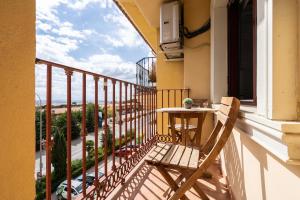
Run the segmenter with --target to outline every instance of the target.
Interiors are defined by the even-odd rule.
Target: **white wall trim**
[[[273,109],[273,63],[273,0],[268,0],[267,3],[267,16],[268,20],[267,29],[267,36],[268,34],[267,41],[267,53],[268,51],[267,59],[268,63],[267,76],[267,117],[272,120],[273,116],[272,117]]]
[[[219,1],[221,0],[212,1],[211,8],[211,88],[210,86],[211,92],[211,99],[212,103],[220,103],[220,101],[222,96],[227,96],[228,91],[227,80],[227,73],[228,75],[227,68],[227,1],[225,0]]]
[[[257,114],[270,118],[272,118],[272,103],[273,99],[272,86],[272,59],[273,54],[272,49],[272,0],[258,0],[257,3]],[[227,70],[228,66],[227,55],[227,1],[223,0],[224,1],[212,1],[211,10],[212,27],[211,28],[211,97],[212,103],[219,103],[222,96],[227,96],[228,92],[228,85],[227,78],[228,74]]]
[[[263,116],[258,115],[255,113],[245,111],[241,111],[238,119],[235,125],[234,129],[238,131],[239,133],[244,134],[248,137],[253,141],[267,150],[273,155],[278,158],[282,161],[288,164],[295,165],[300,165],[300,122],[294,121],[281,121],[271,120]],[[212,108],[218,109],[220,104],[214,104]]]

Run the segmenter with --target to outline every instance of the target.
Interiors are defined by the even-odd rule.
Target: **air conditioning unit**
[[[166,3],[165,3],[161,5],[160,14],[160,46],[163,51],[164,51],[167,58],[170,59],[182,58],[183,57],[183,53],[177,50],[183,49],[182,48],[182,32],[180,31],[182,26],[181,7],[180,1],[174,1]]]

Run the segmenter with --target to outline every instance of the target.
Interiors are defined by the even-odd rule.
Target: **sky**
[[[74,67],[133,82],[135,82],[135,63],[143,57],[152,56],[150,48],[128,20],[118,8],[112,0],[36,0],[36,57]],[[66,77],[63,70],[53,69],[52,92],[52,98],[54,102],[65,102],[66,98]],[[36,65],[35,75],[36,79],[36,94],[44,101],[46,97],[46,66],[42,65]],[[72,77],[72,101],[81,101],[82,82],[80,74],[74,73]],[[94,83],[92,77],[87,77],[87,100],[91,102],[94,98]],[[99,80],[99,88],[103,88],[101,85],[103,80]]]

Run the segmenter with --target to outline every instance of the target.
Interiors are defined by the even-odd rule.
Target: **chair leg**
[[[181,198],[185,193],[187,190],[194,186],[194,185],[199,177],[203,174],[204,168],[203,166],[203,168],[199,168],[188,178],[187,179],[181,186],[181,187],[177,189],[175,193],[169,200],[177,200]],[[206,198],[204,196],[204,199],[208,198],[205,194]]]
[[[176,194],[176,192],[179,188],[177,184],[165,169],[161,166],[157,165],[158,166],[155,166],[160,173],[168,183],[170,186],[175,192]],[[179,197],[179,198],[183,200],[188,200],[188,199],[184,194]]]
[[[200,187],[195,183],[195,184],[192,185],[192,186],[199,195],[201,198],[201,199],[205,200],[209,200],[208,196],[204,193]],[[180,171],[182,175],[186,178],[187,181],[193,173],[194,172],[192,172],[189,170],[182,170]]]

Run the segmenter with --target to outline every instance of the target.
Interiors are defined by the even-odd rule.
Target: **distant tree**
[[[76,123],[81,123],[82,121],[82,111],[78,110],[79,111],[72,111],[72,118],[73,118],[78,122]]]
[[[54,121],[54,126],[56,126],[64,135],[66,139],[67,137],[67,113],[63,113],[63,114],[57,116]],[[72,115],[73,116],[71,120],[71,127],[72,139],[78,138],[80,135],[80,124],[74,116]]]
[[[36,138],[35,136],[36,140],[36,150],[38,151],[40,148],[40,112],[38,109],[35,113],[35,126]],[[46,135],[46,116],[45,111],[42,111],[42,138],[45,139]]]
[[[113,137],[112,132],[109,126],[108,125],[108,129],[107,133],[108,131],[107,136],[107,146],[109,150],[112,150]]]
[[[88,140],[86,143],[86,149],[88,153],[88,159],[92,159],[94,155],[94,141],[92,140]]]
[[[94,104],[90,103],[88,105],[87,103],[86,110],[86,124],[87,132],[93,132],[94,130]]]
[[[54,128],[54,142],[52,150],[52,161],[54,169],[54,173],[57,179],[58,178],[62,178],[66,176],[66,159],[67,155],[66,150],[66,141],[64,135],[58,128]]]

